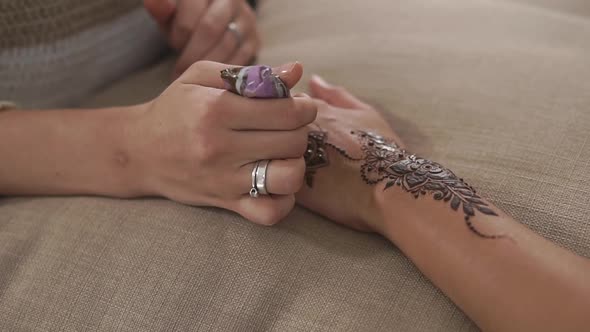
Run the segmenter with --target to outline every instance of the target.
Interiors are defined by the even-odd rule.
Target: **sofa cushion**
[[[478,328],[418,271],[400,251],[376,235],[361,234],[333,224],[303,209],[296,209],[283,223],[270,229],[250,224],[232,213],[216,209],[190,207],[159,199],[125,200],[81,197],[73,198],[16,198],[0,200],[0,326],[7,330],[136,330],[414,331],[470,331]],[[296,59],[305,63],[307,74],[315,72],[389,111],[394,126],[413,151],[443,163],[468,180],[498,206],[545,237],[590,258],[590,111],[590,67],[588,39],[590,24],[581,15],[522,2],[490,1],[374,0],[370,2],[331,0],[272,0],[261,4],[260,19],[265,45],[259,61],[274,64]],[[165,86],[171,65],[170,60],[115,85],[85,104],[91,106],[131,103],[152,98]]]

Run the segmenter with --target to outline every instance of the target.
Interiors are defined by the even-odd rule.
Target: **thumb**
[[[148,12],[159,25],[164,29],[168,29],[169,24],[176,11],[176,2],[173,0],[143,0],[144,6]]]
[[[360,100],[345,89],[344,88],[331,85],[318,75],[312,75],[309,85],[312,97],[320,99],[333,106],[344,108],[351,108],[366,109],[371,107]]]

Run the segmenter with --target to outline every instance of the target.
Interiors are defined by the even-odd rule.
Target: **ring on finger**
[[[258,169],[260,162],[257,162],[253,168],[251,176],[252,176],[252,185],[249,194],[252,198],[258,198],[259,196],[259,192],[257,188],[257,180],[256,176],[258,171]]]
[[[269,194],[266,187],[266,181],[268,166],[270,164],[270,160],[262,160],[258,162],[256,170],[256,177],[255,175],[256,181],[256,188],[259,194],[265,195]]]
[[[234,36],[236,40],[236,48],[240,48],[243,44],[244,38],[243,34],[240,32],[238,24],[234,21],[232,21],[228,24],[227,28]]]

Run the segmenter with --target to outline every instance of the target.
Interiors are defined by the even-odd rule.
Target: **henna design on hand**
[[[306,170],[305,177],[306,183],[309,187],[313,187],[313,180],[317,169],[328,166],[329,162],[328,155],[325,149],[327,142],[327,132],[323,131],[310,131],[308,134],[308,146],[304,156],[306,163]]]
[[[416,199],[430,193],[434,199],[450,203],[450,207],[457,212],[461,207],[466,224],[471,231],[482,238],[493,239],[503,237],[498,235],[486,235],[477,230],[473,225],[470,219],[478,211],[483,214],[493,216],[499,215],[477,194],[475,189],[448,169],[439,164],[409,153],[393,142],[375,134],[363,131],[352,131],[351,134],[357,137],[361,145],[362,157],[357,159],[348,155],[345,150],[327,142],[327,132],[312,132],[309,136],[309,146],[313,148],[308,150],[310,159],[306,153],[306,160],[309,170],[306,174],[307,184],[312,188],[313,178],[317,169],[328,165],[325,150],[328,146],[332,147],[348,160],[361,162],[360,171],[361,177],[366,184],[373,185],[386,181],[384,191],[396,185],[403,190],[413,195]],[[325,156],[326,163],[318,163],[313,156],[319,155],[317,151],[322,151],[321,155]]]

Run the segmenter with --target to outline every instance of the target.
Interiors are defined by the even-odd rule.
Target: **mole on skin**
[[[115,154],[115,160],[118,166],[125,168],[129,163],[129,158],[127,153],[123,151],[117,151]]]

